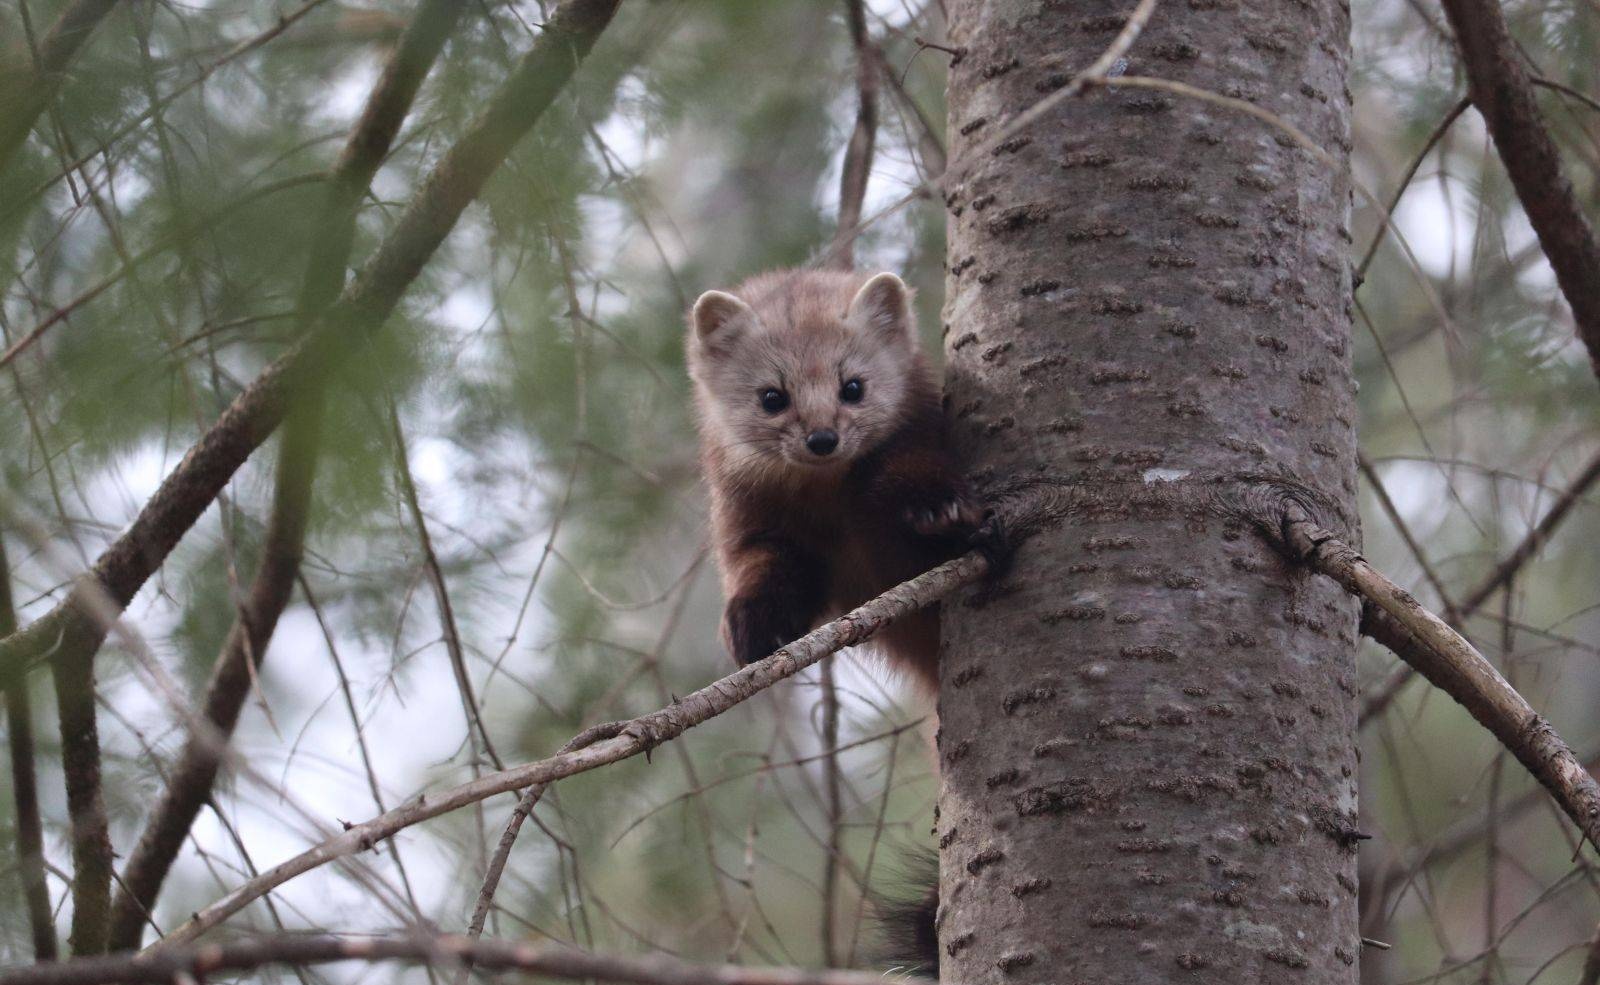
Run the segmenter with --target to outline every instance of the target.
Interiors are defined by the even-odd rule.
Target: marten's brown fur
[[[961,552],[981,521],[946,440],[939,390],[918,343],[906,285],[896,276],[796,270],[759,275],[729,293],[709,291],[696,302],[689,319],[688,362],[695,385],[704,470],[711,491],[713,537],[726,600],[723,640],[741,664],[762,658],[820,623]],[[897,622],[877,637],[878,649],[932,693],[938,681],[938,612],[930,609]]]

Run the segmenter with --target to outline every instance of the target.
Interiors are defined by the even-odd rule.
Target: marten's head
[[[708,291],[696,301],[689,318],[688,362],[696,387],[703,436],[720,450],[723,469],[749,477],[837,469],[868,451],[891,433],[901,417],[917,349],[908,287],[893,273],[881,273],[863,281],[859,275],[824,271],[788,271],[755,277],[732,292]]]

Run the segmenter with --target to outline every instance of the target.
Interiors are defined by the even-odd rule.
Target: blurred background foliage
[[[330,397],[303,580],[269,650],[235,744],[281,791],[227,780],[197,824],[154,917],[164,928],[310,841],[284,794],[330,822],[376,814],[368,769],[387,807],[492,767],[468,729],[396,464],[401,445],[448,588],[489,732],[506,763],[545,756],[583,725],[649,711],[731,669],[715,638],[720,591],[703,551],[705,516],[681,354],[682,313],[700,290],[819,256],[833,230],[841,158],[855,115],[854,58],[839,4],[743,0],[638,0],[626,6],[576,80],[494,179],[361,358],[342,368]],[[40,615],[123,526],[226,403],[293,340],[295,295],[329,169],[412,3],[132,1],[110,13],[0,182],[0,328],[7,346],[54,317],[42,340],[0,372],[0,483],[14,591],[24,620]],[[1385,239],[1359,291],[1355,338],[1365,454],[1446,591],[1459,598],[1509,552],[1600,449],[1600,397],[1550,273],[1477,118],[1468,110],[1422,162],[1395,215],[1409,253]],[[829,837],[815,674],[777,689],[642,759],[569,780],[548,796],[517,846],[490,931],[718,960],[819,963],[822,881]],[[1572,980],[1600,912],[1600,882],[1566,826],[1464,713],[1414,683],[1363,729],[1363,933],[1395,946],[1363,953],[1366,982]],[[836,961],[872,964],[871,894],[905,883],[908,851],[927,846],[935,791],[920,703],[863,656],[848,654],[841,668],[844,803]],[[1527,568],[1469,622],[1472,635],[1589,761],[1599,752],[1600,492],[1588,491]],[[866,215],[896,206],[857,244],[859,266],[900,271],[915,287],[927,347],[939,348],[944,217],[935,200],[903,198],[937,170],[946,56],[913,40],[942,38],[940,4],[873,0],[867,25],[887,68]],[[1352,78],[1357,178],[1383,200],[1465,89],[1440,13],[1426,0],[1357,0]],[[200,690],[257,562],[275,455],[251,460],[128,611],[130,622],[185,684]],[[535,36],[546,13],[538,3],[478,0],[464,16],[360,210],[354,263],[369,253],[425,173]],[[1513,0],[1507,8],[1528,61],[1551,83],[1540,98],[1582,196],[1600,219],[1600,8],[1591,0]],[[112,644],[97,663],[114,845],[131,848],[183,731]],[[368,861],[397,886],[401,861],[421,916],[447,931],[463,928],[512,799],[506,796],[406,832]],[[230,925],[384,929],[397,921],[337,868],[298,879]],[[32,680],[53,901],[66,905],[65,807],[47,679]],[[1366,552],[1433,606],[1440,598],[1364,479]],[[29,955],[7,786],[0,814],[0,960]],[[0,2],[0,59],[16,62],[62,2]],[[1380,691],[1395,661],[1367,645],[1360,656],[1364,696]],[[1353,260],[1380,230],[1373,207],[1356,200]]]

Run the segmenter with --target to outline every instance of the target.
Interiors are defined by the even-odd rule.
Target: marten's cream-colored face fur
[[[881,273],[863,281],[858,274],[824,271],[791,271],[754,277],[733,292],[709,291],[698,299],[690,315],[688,358],[704,440],[720,450],[719,465],[724,477],[745,483],[819,477],[847,466],[887,437],[900,421],[917,346],[908,288],[895,274]]]

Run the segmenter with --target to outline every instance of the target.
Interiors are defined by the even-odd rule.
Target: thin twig
[[[836,967],[839,963],[835,937],[836,912],[840,861],[843,855],[842,806],[840,771],[837,750],[839,739],[839,697],[833,670],[835,661],[827,661],[821,665],[821,736],[824,750],[822,762],[826,795],[824,806],[827,825],[827,843],[825,848],[820,924],[821,951],[825,964]]]
[[[276,18],[268,28],[235,44],[215,60],[202,67],[195,76],[166,96],[155,106],[129,121],[108,136],[97,141],[94,149],[75,159],[31,190],[0,216],[0,221],[7,220],[59,181],[69,176],[100,154],[109,152],[111,146],[153,118],[159,111],[202,84],[218,69],[278,37],[294,24],[330,0],[306,0],[301,6]]]
[[[1506,557],[1465,596],[1458,607],[1458,618],[1451,621],[1458,629],[1500,588],[1511,581],[1526,564],[1549,540],[1555,529],[1600,477],[1600,453],[1597,453],[1511,553]],[[1417,674],[1417,668],[1408,665],[1399,669],[1363,706],[1359,718],[1364,723],[1385,711],[1404,687]]]
[[[333,631],[310,585],[302,573],[296,575],[296,580],[313,614],[328,650],[329,657],[335,671],[375,808],[380,813],[388,809],[384,798],[359,714],[350,682],[337,648]],[[405,895],[419,926],[426,925],[426,919],[418,902],[397,840],[391,840],[389,847]]]
[[[1459,629],[1464,624],[1459,612],[1448,591],[1427,557],[1426,553],[1411,531],[1389,494],[1385,485],[1371,462],[1363,452],[1358,451],[1358,469],[1368,480],[1381,507],[1417,562],[1424,576],[1439,598],[1447,620]]]
[[[537,945],[504,941],[471,941],[459,936],[408,936],[345,938],[321,935],[284,934],[193,948],[167,948],[155,953],[127,954],[0,971],[0,985],[103,985],[107,983],[150,983],[166,985],[173,982],[210,980],[222,973],[246,971],[270,964],[308,965],[333,962],[402,960],[452,964],[469,960],[478,967],[495,970],[517,970],[565,980],[590,979],[646,985],[881,985],[883,978],[876,972],[692,964],[662,955],[636,958],[595,954],[560,945]]]
[[[433,546],[409,464],[405,434],[401,427],[396,407],[391,399],[388,405],[389,421],[395,443],[395,463],[400,489],[415,528],[424,569],[434,594],[445,644],[466,717],[469,733],[475,733],[489,759],[498,771],[506,768],[497,751],[485,724],[466,662],[465,651],[444,575]]]
[[[936,176],[918,184],[914,189],[881,210],[856,222],[853,227],[836,235],[835,244],[843,237],[854,240],[875,224],[917,200],[952,187],[964,177],[968,167],[987,158],[1006,140],[1032,124],[1064,101],[1082,92],[1085,87],[1113,70],[1136,41],[1154,10],[1158,0],[1140,0],[1117,35],[1098,58],[1063,87],[1043,97],[1011,119],[987,141],[968,149]],[[808,266],[823,265],[834,250],[831,245],[808,260]]]
[[[1423,162],[1453,124],[1471,104],[1470,99],[1462,98],[1451,108],[1435,127],[1411,161],[1385,206],[1385,213],[1391,216],[1398,207],[1400,201]],[[1375,234],[1356,269],[1356,277],[1358,285],[1365,277],[1371,262],[1389,227],[1386,223]]]
[[[486,866],[486,874],[468,927],[467,940],[474,943],[480,939],[500,881],[521,827],[531,814],[548,788],[548,782],[532,785],[521,794],[493,855]],[[557,755],[571,753],[602,739],[612,738],[619,734],[622,726],[613,724],[585,730],[561,747]],[[456,979],[457,985],[464,985],[474,963],[473,957],[469,956],[464,958]]]

